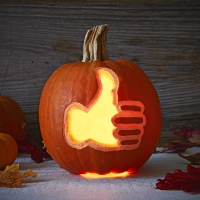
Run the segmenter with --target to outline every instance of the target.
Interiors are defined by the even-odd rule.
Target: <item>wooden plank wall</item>
[[[41,141],[41,137],[38,120],[38,107],[40,95],[45,82],[54,70],[64,63],[80,61],[82,58],[82,49],[83,41],[86,31],[96,25],[108,23],[111,27],[107,37],[107,46],[110,59],[124,58],[133,61],[142,68],[152,81],[158,93],[161,102],[163,114],[163,123],[162,136],[167,137],[174,130],[179,128],[183,125],[195,128],[200,128],[200,1],[126,1],[111,1],[107,0],[99,1],[36,1],[32,0],[27,2],[18,0],[20,1],[1,1],[0,8],[0,93],[14,98],[20,105],[27,116],[29,129],[28,135],[37,141]]]

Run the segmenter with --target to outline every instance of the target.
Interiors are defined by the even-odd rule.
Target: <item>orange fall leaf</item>
[[[0,187],[9,187],[7,188],[20,187],[22,185],[22,181],[21,183],[22,178],[26,178],[31,176],[32,177],[36,178],[37,177],[37,173],[36,172],[32,172],[29,168],[27,171],[23,172],[19,172],[19,164],[12,164],[12,165],[5,167],[7,168],[3,171],[0,171]]]

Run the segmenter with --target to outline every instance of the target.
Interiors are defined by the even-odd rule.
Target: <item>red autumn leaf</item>
[[[184,126],[179,130],[177,130],[173,132],[173,134],[180,137],[181,138],[186,138],[187,132],[191,130],[187,127],[185,126]]]
[[[198,168],[193,167],[192,165],[188,165],[187,167],[187,171],[191,174],[193,174],[196,180],[200,183],[200,167]]]
[[[25,140],[23,141],[18,142],[18,148],[20,152],[29,154],[31,155],[31,159],[35,161],[36,163],[40,163],[44,161],[44,159],[48,160],[52,159],[50,155],[45,151],[41,150],[43,148],[37,149],[29,142],[30,141]]]
[[[200,168],[196,168],[190,165],[188,165],[187,168],[187,172],[182,172],[181,170],[177,169],[175,170],[173,174],[169,173],[167,173],[164,179],[158,179],[156,185],[156,189],[164,190],[168,190],[173,189],[182,190],[189,193],[200,193]]]
[[[32,149],[31,152],[31,159],[35,161],[37,163],[39,163],[43,162],[43,152],[39,150],[35,149]]]
[[[181,138],[187,140],[185,141],[189,141],[195,144],[195,145],[199,145],[200,143],[200,130],[192,128],[189,128],[185,126],[184,126],[179,130],[177,130],[173,132],[173,134],[180,137]]]

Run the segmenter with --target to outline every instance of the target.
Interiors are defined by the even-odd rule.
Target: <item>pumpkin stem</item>
[[[96,60],[100,60],[102,61],[107,60],[109,59],[107,54],[106,41],[106,36],[108,32],[109,26],[108,24],[104,24],[106,25],[101,25],[93,27],[92,29],[88,30],[85,36],[83,47],[83,58],[82,62],[91,62]]]

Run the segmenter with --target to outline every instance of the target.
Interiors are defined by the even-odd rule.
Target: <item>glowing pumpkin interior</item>
[[[102,69],[98,71],[99,80],[100,80],[99,86],[99,90],[96,96],[92,102],[88,105],[88,109],[80,105],[72,106],[68,114],[68,132],[70,137],[73,141],[78,143],[86,141],[91,140],[102,145],[113,146],[118,146],[118,141],[112,134],[116,127],[113,124],[111,120],[112,117],[119,112],[119,108],[114,104],[114,100],[118,98],[114,90],[116,87],[116,83],[114,77],[107,71]]]

